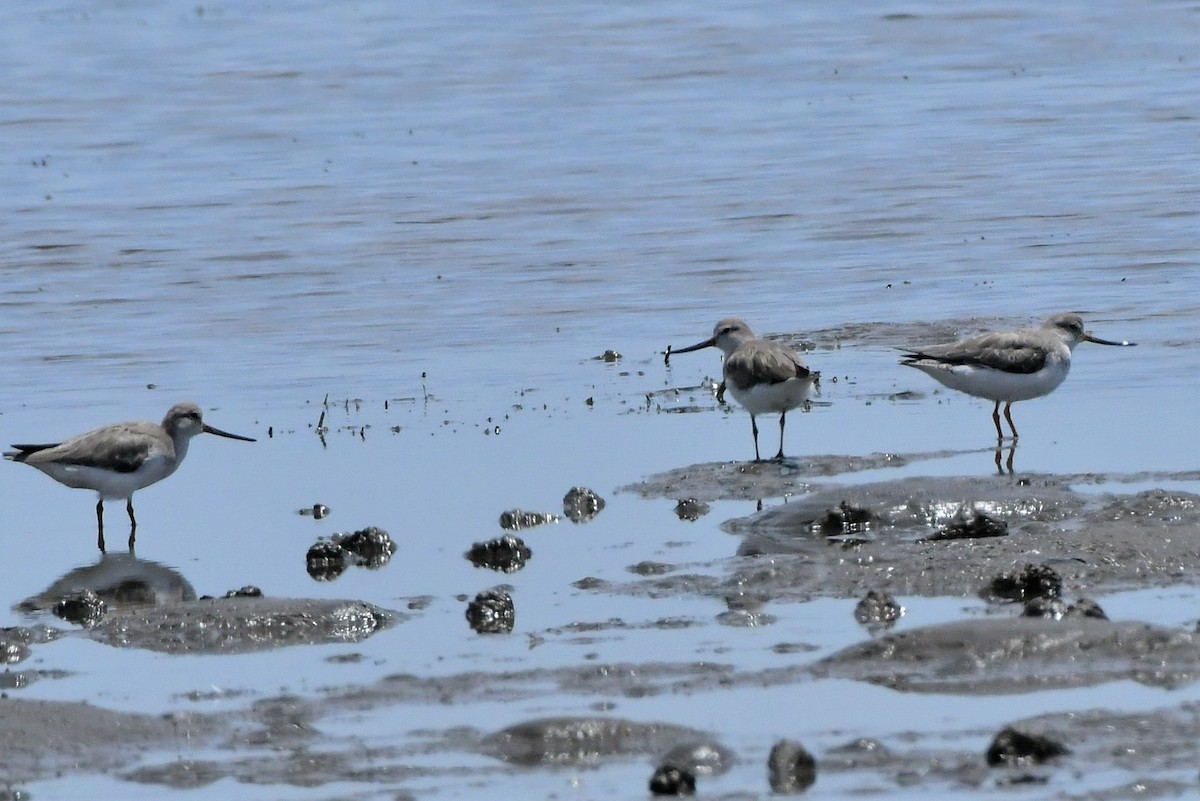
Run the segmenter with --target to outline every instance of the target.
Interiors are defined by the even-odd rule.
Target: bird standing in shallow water
[[[14,450],[3,453],[6,459],[28,464],[68,487],[95,490],[99,496],[96,507],[99,550],[105,551],[103,531],[103,502],[107,499],[126,499],[131,528],[128,543],[130,550],[134,548],[136,527],[132,498],[134,492],[170,476],[185,459],[191,438],[202,432],[253,443],[254,439],[225,432],[203,423],[200,407],[192,403],[180,403],[170,409],[160,424],[145,422],[128,422],[102,427],[57,444],[29,445],[11,445]]]
[[[1099,339],[1087,332],[1080,315],[1072,313],[1062,313],[1049,318],[1040,328],[982,334],[953,343],[918,349],[906,349],[901,364],[919,369],[947,387],[978,397],[994,401],[993,419],[999,440],[1004,438],[1000,422],[1000,403],[1005,403],[1004,415],[1010,427],[1014,441],[1019,437],[1010,413],[1012,403],[1048,395],[1061,384],[1069,372],[1073,348],[1082,341],[1111,346],[1131,346],[1137,343]]]
[[[672,351],[669,347],[666,356],[715,346],[724,353],[723,386],[750,415],[755,445],[755,460],[760,461],[756,415],[768,413],[780,413],[780,444],[775,459],[783,460],[783,437],[787,411],[799,406],[807,400],[810,390],[819,378],[819,373],[808,369],[793,351],[775,342],[756,338],[747,325],[739,319],[729,318],[717,322],[711,338],[692,346]]]

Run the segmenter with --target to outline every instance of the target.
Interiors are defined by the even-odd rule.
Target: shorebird
[[[902,349],[905,355],[900,363],[920,370],[949,388],[996,402],[992,416],[1000,442],[1004,439],[1000,421],[1000,403],[1005,403],[1004,416],[1010,427],[1014,442],[1019,436],[1011,416],[1012,403],[1048,395],[1061,384],[1069,372],[1073,348],[1082,341],[1111,346],[1131,346],[1137,343],[1100,339],[1087,332],[1080,315],[1072,313],[1061,313],[1049,318],[1040,328],[982,334],[953,343],[918,349]]]
[[[99,550],[105,551],[103,531],[103,504],[106,499],[126,499],[131,528],[128,544],[132,551],[135,542],[136,522],[132,501],[133,493],[172,475],[185,458],[191,438],[203,432],[252,443],[254,439],[222,431],[203,423],[201,409],[193,403],[179,403],[170,409],[160,424],[148,422],[128,422],[102,427],[57,444],[16,444],[2,455],[7,459],[28,464],[68,487],[94,490],[99,494],[96,508]]]
[[[783,437],[787,411],[796,408],[805,402],[812,387],[819,380],[819,373],[806,367],[796,353],[776,342],[756,338],[747,325],[739,319],[728,318],[717,322],[711,338],[692,346],[672,351],[669,347],[666,354],[668,360],[672,353],[685,353],[709,347],[718,347],[725,355],[722,386],[750,415],[755,445],[755,460],[760,461],[756,415],[776,412],[780,415],[780,444],[775,459],[783,460]]]

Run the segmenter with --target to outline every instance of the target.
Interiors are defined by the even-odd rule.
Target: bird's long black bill
[[[690,352],[714,346],[716,345],[714,338],[709,338],[709,339],[691,346],[680,349],[671,349],[670,351],[671,355],[682,353]]]
[[[255,439],[226,432],[205,424],[202,427],[203,432],[240,441],[255,442]]]
[[[1125,341],[1115,341],[1107,340],[1095,337],[1089,333],[1085,333],[1083,340],[1089,342],[1096,344],[1111,346],[1136,346],[1136,343]]]

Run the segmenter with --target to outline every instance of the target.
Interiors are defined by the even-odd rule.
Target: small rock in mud
[[[857,604],[854,613],[856,621],[874,631],[889,629],[902,617],[905,611],[904,607],[897,603],[888,593],[871,590]]]
[[[512,535],[507,535],[485,542],[475,543],[466,554],[466,558],[475,566],[505,573],[511,573],[521,570],[532,556],[532,552],[521,539]]]
[[[972,518],[968,520],[963,517],[958,518],[937,532],[921,541],[931,542],[962,539],[971,539],[1007,536],[1008,532],[1008,526],[1007,522],[991,517],[979,512],[975,512]]]
[[[588,522],[596,516],[605,507],[605,501],[592,490],[582,487],[574,487],[566,493],[563,502],[564,515],[574,523],[579,524]]]
[[[805,792],[816,780],[816,761],[812,754],[798,742],[783,740],[774,745],[768,757],[768,781],[773,792],[779,794],[795,794]]]
[[[704,742],[707,735],[697,730],[671,724],[645,723],[616,718],[598,717],[553,717],[522,722],[485,737],[482,744],[484,752],[508,762],[529,766],[542,765],[592,765],[604,758],[622,756],[662,754],[680,742]]]
[[[690,522],[694,522],[711,511],[709,505],[694,498],[679,499],[673,511],[680,520]]]
[[[1023,613],[1024,617],[1037,617],[1055,620],[1073,617],[1087,617],[1108,620],[1107,616],[1097,603],[1088,599],[1081,599],[1074,604],[1068,605],[1063,599],[1038,597],[1026,602]]]
[[[709,740],[678,744],[674,747],[660,760],[661,764],[678,766],[697,776],[718,776],[728,771],[734,760],[733,753],[723,745]]]
[[[229,591],[225,593],[224,598],[254,598],[263,597],[263,593],[261,589],[252,585],[246,585],[239,589]]]
[[[107,612],[107,605],[93,590],[88,589],[66,595],[54,605],[52,612],[58,617],[86,628],[92,628],[99,623]]]
[[[500,527],[506,531],[516,531],[526,528],[530,528],[550,523],[558,523],[558,518],[555,514],[546,513],[530,512],[518,509],[501,512],[499,520]]]
[[[1069,606],[1064,600],[1054,597],[1036,597],[1026,602],[1022,614],[1025,617],[1041,618],[1055,620],[1061,620],[1067,613]]]
[[[851,505],[843,501],[835,508],[831,509],[820,519],[813,521],[813,531],[827,537],[838,537],[848,535],[860,535],[867,532],[876,515],[868,509]]]
[[[676,568],[669,564],[651,561],[642,561],[627,568],[629,572],[637,575],[646,576],[655,576],[668,574]]]
[[[348,553],[337,544],[326,541],[321,541],[311,546],[306,555],[306,568],[309,575],[316,581],[332,581],[341,575],[346,569],[348,565]]]
[[[377,569],[387,564],[396,550],[396,545],[387,532],[375,526],[373,526],[348,534],[335,534],[330,540],[353,555],[355,565],[371,569]]]
[[[323,519],[329,515],[331,511],[329,507],[320,503],[316,503],[309,507],[303,508],[299,510],[299,514],[303,516],[310,516],[317,520]]]
[[[469,625],[478,634],[504,634],[511,633],[515,624],[515,608],[511,597],[508,593],[496,590],[487,590],[478,594],[468,605],[466,615]]]
[[[832,747],[825,752],[824,762],[836,761],[841,766],[848,768],[858,768],[881,765],[893,757],[890,749],[878,740],[862,736],[841,745]]]
[[[1082,617],[1108,620],[1109,618],[1102,608],[1094,601],[1081,597],[1078,601],[1070,606],[1067,611],[1065,617]]]
[[[652,795],[661,796],[690,796],[695,795],[696,787],[695,776],[684,769],[665,763],[656,769],[649,782],[649,789]]]
[[[1044,763],[1054,758],[1071,754],[1070,750],[1059,742],[1044,736],[1025,733],[1006,726],[994,739],[986,753],[988,766],[1025,766]]]
[[[981,596],[987,601],[1009,601],[1024,602],[1038,597],[1051,598],[1059,597],[1061,593],[1061,578],[1055,570],[1047,565],[1032,565],[1026,564],[1017,572],[998,575],[981,591]]]
[[[0,639],[0,664],[8,665],[16,664],[28,658],[32,652],[27,644],[15,640],[7,639]]]

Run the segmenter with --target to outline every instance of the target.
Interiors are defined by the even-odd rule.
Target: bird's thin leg
[[[127,510],[131,523],[130,533],[128,543],[128,547],[131,552],[134,549],[136,528],[137,525],[132,504],[132,495],[127,501]]]
[[[98,526],[97,545],[101,553],[105,553],[105,541],[103,533],[103,498],[97,501],[96,510]]]
[[[783,447],[785,422],[786,418],[786,412],[782,412],[780,418],[780,438],[779,449],[775,459],[781,462],[784,458]]]
[[[1004,415],[1012,431],[1013,438],[1014,442],[1019,436],[1012,419],[1011,412],[1012,403],[1010,402],[1006,404]]]
[[[755,415],[751,414],[750,416],[752,424],[752,431],[754,436],[755,448],[755,461],[761,461],[758,445],[758,436],[759,432],[756,423]]]
[[[997,431],[998,439],[998,444],[1003,441],[1003,434],[1000,422],[1000,401],[996,401],[992,417]]]

